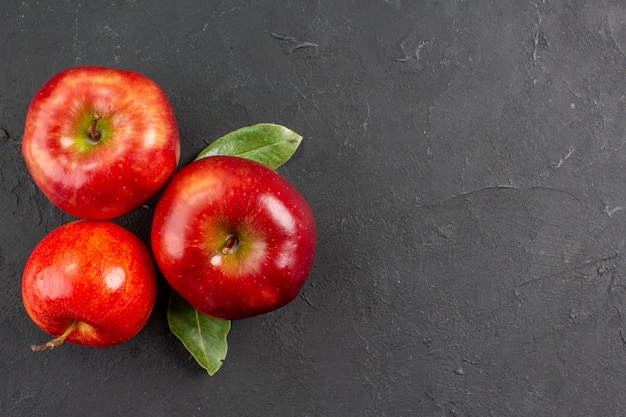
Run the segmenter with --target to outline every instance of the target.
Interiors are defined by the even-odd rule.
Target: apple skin
[[[259,163],[238,157],[226,156],[211,156],[191,163],[174,175],[157,204],[151,232],[152,250],[159,268],[174,290],[199,311],[208,316],[229,320],[240,319],[276,310],[290,302],[298,295],[311,270],[316,248],[316,226],[312,210],[304,198],[287,180],[271,169]]]
[[[90,219],[111,219],[125,214],[139,207],[158,192],[176,170],[180,156],[180,143],[179,132],[173,109],[166,95],[155,82],[136,72],[104,67],[87,66],[67,69],[53,77],[37,92],[30,105],[26,117],[22,146],[22,152],[28,169],[38,187],[60,209],[76,217]],[[93,116],[98,113],[101,117],[94,125],[100,137],[94,140],[90,134]]]
[[[131,232],[110,221],[78,220],[63,225],[49,233],[36,247],[27,261],[22,280],[22,298],[27,313],[39,327],[54,337],[60,336],[77,320],[78,324],[65,340],[75,344],[94,347],[107,347],[117,345],[134,337],[147,323],[156,301],[157,287],[156,270],[152,256],[146,244]]]

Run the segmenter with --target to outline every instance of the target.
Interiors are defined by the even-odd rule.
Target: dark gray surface
[[[0,416],[81,415],[234,416],[623,416],[626,411],[626,247],[626,117],[626,7],[621,0],[576,1],[429,1],[383,0],[114,2],[34,1],[3,0],[0,6],[0,184],[2,232],[0,239]],[[26,108],[37,89],[50,77],[66,67],[90,64],[107,65],[139,71],[156,80],[171,97],[181,128],[184,165],[214,139],[234,129],[258,122],[280,122],[306,137],[295,157],[279,171],[298,187],[316,212],[319,230],[319,247],[314,270],[299,299],[280,311],[232,324],[227,362],[214,378],[203,372],[168,330],[164,314],[168,287],[161,281],[159,301],[148,326],[131,342],[115,348],[100,350],[67,345],[57,351],[35,354],[28,347],[47,338],[26,316],[20,297],[21,270],[31,250],[44,235],[70,218],[51,206],[33,184],[21,159],[20,146]],[[151,216],[145,209],[118,220],[146,240]]]

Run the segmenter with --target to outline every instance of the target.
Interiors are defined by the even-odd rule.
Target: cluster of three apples
[[[27,114],[22,149],[27,167],[36,184],[56,207],[80,219],[60,226],[45,237],[36,247],[27,261],[22,278],[22,297],[27,312],[34,322],[55,338],[34,350],[54,348],[64,342],[101,347],[117,345],[135,336],[146,325],[155,303],[157,290],[156,265],[174,290],[200,312],[213,318],[229,320],[244,318],[268,312],[284,306],[296,297],[311,271],[316,243],[316,226],[311,209],[300,193],[285,179],[267,166],[241,157],[216,155],[198,159],[176,172],[180,157],[180,138],[174,111],[166,95],[154,81],[136,72],[102,67],[77,67],[62,72],[48,81],[33,98]],[[152,218],[150,248],[138,237],[112,220],[140,207],[161,192]]]

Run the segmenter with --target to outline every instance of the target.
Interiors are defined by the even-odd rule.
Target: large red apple
[[[147,246],[133,233],[110,221],[79,220],[61,226],[50,233],[37,245],[28,260],[23,274],[22,287],[23,303],[31,319],[42,329],[56,338],[47,344],[33,348],[39,350],[56,347],[65,341],[85,346],[104,347],[116,345],[131,339],[145,326],[155,303],[157,289],[156,272],[153,259]]]
[[[195,308],[206,315],[229,320],[245,318],[274,310],[287,304],[298,295],[311,270],[316,246],[316,227],[312,211],[302,195],[285,179],[276,172],[259,163],[238,157],[224,156],[212,156],[191,163],[174,175],[157,204],[153,221],[151,238],[153,254],[162,273],[174,289]]]
[[[176,169],[180,154],[179,132],[172,107],[164,92],[155,82],[137,72],[101,67],[90,66],[72,68],[62,72],[48,81],[33,98],[27,113],[22,145],[22,151],[28,169],[37,185],[54,204],[71,215],[89,219],[109,219],[123,215],[138,207],[160,190]]]

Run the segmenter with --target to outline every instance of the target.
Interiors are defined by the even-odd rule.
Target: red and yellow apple
[[[33,350],[43,350],[57,347],[65,341],[76,344],[95,347],[105,347],[117,345],[134,337],[146,324],[155,304],[157,289],[156,271],[153,258],[147,246],[133,233],[110,221],[78,220],[61,226],[51,232],[37,245],[26,263],[22,281],[22,298],[27,313],[38,326],[55,338],[44,345],[34,346]]]
[[[310,272],[314,258],[316,243],[316,225],[310,206],[296,188],[275,171],[257,162],[233,156],[211,156],[193,162],[175,174],[157,203],[151,233],[152,250],[159,268],[174,290],[199,311],[209,316],[229,320],[240,319],[272,311],[289,303],[298,295]]]
[[[125,214],[140,206],[159,191],[175,171],[180,158],[180,143],[178,127],[172,107],[165,93],[155,82],[143,75],[135,72],[105,67],[88,66],[68,69],[53,77],[37,92],[28,109],[22,144],[22,152],[28,169],[37,185],[56,206],[73,216],[90,219],[111,219]]]

